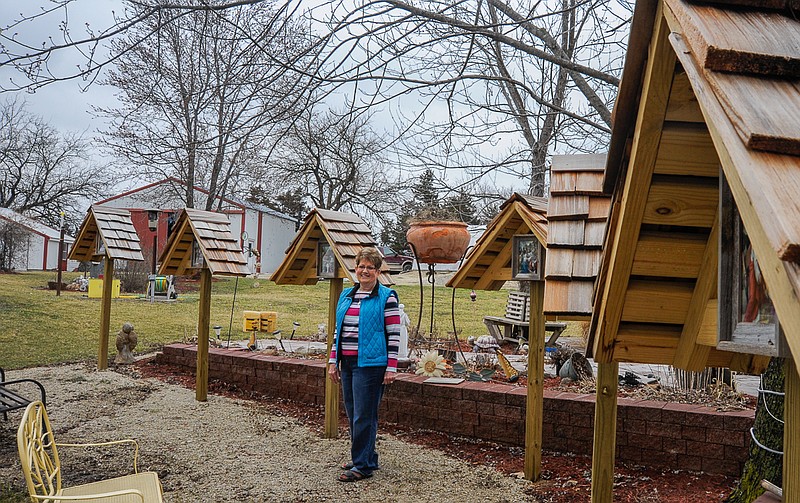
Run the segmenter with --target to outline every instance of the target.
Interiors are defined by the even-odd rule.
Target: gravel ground
[[[74,364],[35,368],[7,372],[6,379],[34,378],[43,383],[48,394],[48,409],[58,442],[79,442],[134,438],[140,443],[140,469],[159,472],[168,502],[284,501],[289,502],[352,501],[404,501],[427,502],[452,501],[531,501],[529,482],[450,458],[438,451],[402,441],[387,434],[379,434],[378,445],[382,468],[371,479],[349,484],[337,482],[338,466],[350,456],[348,439],[324,440],[294,418],[282,416],[279,409],[253,402],[210,395],[207,403],[196,402],[193,390],[153,379],[136,379],[114,371],[96,372],[92,365]],[[60,450],[66,486],[130,472],[132,458],[118,446],[119,451],[95,451],[65,448]],[[0,499],[3,492],[25,491],[17,454],[15,436],[22,411],[16,411],[0,424]]]

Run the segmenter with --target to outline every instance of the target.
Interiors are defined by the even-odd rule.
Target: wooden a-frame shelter
[[[741,0],[712,0],[701,5],[683,0],[639,0],[636,5],[624,71],[615,111],[604,188],[614,194],[590,335],[590,349],[599,366],[592,483],[592,502],[612,501],[618,361],[668,364],[691,371],[717,365],[752,373],[761,372],[778,345],[776,339],[736,345],[721,337],[730,321],[719,314],[727,310],[731,278],[741,272],[718,267],[732,259],[739,238],[731,239],[729,214],[734,208],[751,245],[788,346],[784,419],[784,501],[800,502],[800,380],[797,373],[800,344],[800,98],[800,25],[790,9],[798,9],[797,1]]]
[[[211,279],[213,275],[230,276],[248,276],[249,270],[238,240],[233,235],[228,217],[224,214],[190,208],[185,208],[178,215],[167,243],[160,257],[159,275],[185,275],[200,272],[200,279],[196,379],[196,400],[203,401],[207,400],[208,380],[208,360],[211,293]]]
[[[547,212],[547,199],[515,193],[501,205],[500,213],[488,224],[486,229],[466,255],[463,263],[446,285],[453,288],[466,288],[488,290],[499,290],[506,281],[512,280],[512,249],[515,235],[531,234],[544,247],[547,240],[548,229]],[[528,374],[526,406],[525,456],[524,467],[525,477],[530,480],[538,480],[541,473],[544,377],[545,318],[542,313],[544,281],[530,281],[530,300]]]
[[[329,280],[327,355],[330,354],[334,334],[336,309],[339,297],[343,290],[343,279],[348,279],[351,283],[355,283],[355,257],[363,247],[377,247],[370,228],[360,217],[354,214],[315,208],[306,216],[303,224],[287,249],[285,258],[273,274],[270,279],[279,285],[315,285],[320,279],[320,245],[327,246],[335,258],[335,264],[325,279]],[[338,434],[339,400],[338,386],[325,377],[325,405],[324,438],[336,438]],[[384,262],[378,280],[385,285],[394,284],[389,272],[388,265]]]
[[[144,261],[139,237],[135,230],[128,210],[93,205],[89,208],[79,230],[78,235],[69,253],[69,259],[80,261],[99,261],[105,258],[103,287],[101,301],[101,318],[98,351],[98,370],[105,370],[108,365],[108,353],[111,303],[114,269],[114,260]]]

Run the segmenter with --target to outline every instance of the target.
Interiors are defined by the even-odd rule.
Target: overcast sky
[[[27,101],[29,111],[41,116],[57,129],[85,133],[91,136],[102,124],[89,113],[92,104],[114,104],[113,89],[95,83],[87,88],[87,82],[79,79],[48,85],[34,92],[3,93],[2,99],[10,98],[15,94]],[[81,0],[70,5],[68,13],[72,39],[84,38],[86,34],[86,24],[97,31],[113,24],[112,9],[122,9],[119,0]],[[5,35],[38,47],[51,36],[56,44],[64,41],[58,26],[65,20],[65,12],[61,10],[30,22],[26,22]],[[50,7],[49,2],[41,0],[0,0],[0,22],[4,27],[19,19],[21,14],[28,15],[41,13],[43,7]],[[73,71],[77,65],[86,60],[75,51],[59,51],[52,56],[49,65],[55,73],[66,74]],[[0,78],[4,87],[9,86],[10,79],[20,82],[25,82],[13,68],[1,67]],[[7,40],[3,40],[4,46],[13,47]]]

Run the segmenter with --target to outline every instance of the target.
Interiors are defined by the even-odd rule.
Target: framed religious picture
[[[336,258],[330,244],[323,240],[318,242],[317,253],[317,277],[320,278],[331,279],[336,277]]]
[[[729,187],[723,174],[720,178],[720,233],[718,323],[718,349],[734,352],[782,357],[789,353],[772,300],[749,236],[746,231]]]
[[[539,281],[543,279],[544,253],[544,249],[534,234],[526,234],[524,235],[514,235],[512,239],[512,279],[517,280]]]
[[[94,256],[106,256],[106,250],[103,239],[98,232],[95,239],[95,251]]]
[[[195,239],[192,243],[191,256],[191,260],[190,267],[196,269],[201,269],[205,267],[205,263],[201,247]]]

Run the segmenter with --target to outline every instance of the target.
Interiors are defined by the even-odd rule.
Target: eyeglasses
[[[371,272],[376,270],[377,268],[373,266],[369,265],[359,265],[358,264],[357,269],[362,271],[364,270],[369,271]]]

